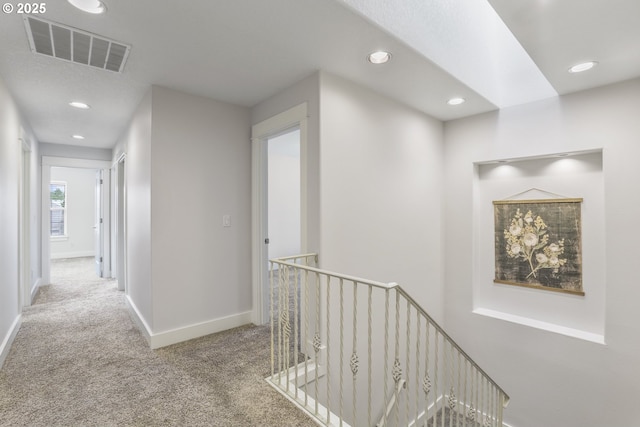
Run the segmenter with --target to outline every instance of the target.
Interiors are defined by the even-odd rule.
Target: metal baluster
[[[316,279],[315,283],[316,293],[316,322],[315,327],[316,333],[314,334],[313,347],[314,345],[316,367],[315,372],[315,379],[314,383],[315,387],[315,405],[314,412],[316,416],[318,415],[319,403],[319,392],[318,388],[319,380],[319,351],[321,346],[320,329],[320,289],[321,285],[320,274],[316,272]]]
[[[431,390],[431,382],[429,374],[429,364],[430,342],[430,324],[428,318],[425,318],[425,323],[426,337],[425,341],[426,345],[425,354],[425,377],[423,381],[423,390],[425,393],[425,405],[424,426],[426,427],[427,425],[429,409],[429,394]]]
[[[406,341],[406,379],[405,386],[407,389],[406,396],[405,415],[405,419],[407,426],[409,423],[410,401],[409,393],[410,385],[409,387],[410,373],[410,343],[411,331],[410,302],[408,299],[407,301],[406,320],[407,324]]]
[[[278,370],[279,374],[278,379],[279,385],[282,385],[283,359],[282,358],[282,343],[283,339],[282,330],[282,319],[280,315],[282,303],[283,285],[282,275],[284,266],[280,265],[278,271],[278,310],[277,314],[278,318]]]
[[[296,267],[294,270],[293,286],[294,298],[294,324],[292,329],[294,334],[294,362],[295,372],[294,376],[296,383],[295,391],[295,395],[296,401],[298,398],[298,393],[299,389],[297,386],[297,370],[298,364],[299,344],[298,340],[299,334],[299,306],[298,302],[299,294],[299,284],[298,279],[299,271]]]
[[[416,426],[419,418],[419,414],[420,400],[419,396],[420,364],[420,347],[421,325],[420,314],[418,310],[416,310],[416,324],[417,322],[416,331],[416,374],[414,375],[415,379],[415,407],[416,409],[415,414],[414,423]]]
[[[462,395],[461,380],[461,355],[459,351],[456,351],[458,358],[457,383],[457,387],[458,395]],[[460,398],[464,399],[464,395],[460,396],[462,397],[458,396],[456,407],[456,427],[460,427]]]
[[[309,361],[308,353],[309,323],[309,310],[308,279],[308,270],[305,270],[304,275],[304,290],[305,306],[304,310],[305,314],[304,339],[304,357],[305,371],[304,375],[305,379],[305,393],[304,398],[305,407],[309,406],[308,405],[308,387],[307,389],[309,383],[308,378],[308,359]]]
[[[399,327],[400,320],[399,315],[399,293],[396,288],[396,301],[395,308],[396,312],[395,319],[395,349],[394,370],[395,394],[395,416],[396,426],[400,426],[399,419],[399,404],[398,400],[399,396],[398,384],[401,379],[401,374],[399,358],[399,334],[400,336]]]
[[[368,408],[367,415],[368,419],[367,425],[370,426],[372,425],[372,361],[372,293],[373,289],[370,285],[368,288],[368,356],[368,378],[367,382],[368,386]]]
[[[468,404],[472,400],[468,398],[467,392],[468,390],[467,386],[468,360],[464,357],[464,379],[463,384],[464,384],[462,412],[463,427],[467,427],[467,420],[466,411]]]
[[[451,360],[451,352],[447,351],[449,347],[446,340],[444,334],[443,336],[443,395],[442,416],[441,423],[441,427],[445,427],[445,418],[446,410],[449,406],[448,401],[451,396],[452,389],[449,392],[449,396],[446,396],[447,390],[447,386],[451,386],[451,377],[453,370]],[[451,427],[451,420],[452,416],[451,411],[449,411],[449,427]]]
[[[270,312],[270,321],[271,351],[270,349],[271,357],[271,380],[274,381],[275,379],[275,359],[274,326],[275,328],[274,319],[274,311],[273,307],[274,301],[274,290],[273,269],[274,267],[273,262],[270,262],[269,278],[270,298],[270,304],[269,308]]]
[[[385,288],[385,322],[384,363],[384,398],[383,415],[384,425],[387,426],[387,418],[386,409],[388,405],[388,372],[389,368],[388,359],[388,346],[389,324],[389,290]]]
[[[284,344],[283,349],[285,360],[284,370],[286,373],[286,389],[288,393],[290,389],[289,367],[290,369],[290,333],[289,304],[290,271],[288,265],[285,268],[285,290],[280,314],[283,319]]]
[[[434,326],[435,332],[435,355],[434,378],[434,421],[433,425],[436,426],[438,419],[438,369],[439,347],[439,332]]]
[[[343,368],[344,362],[343,358],[344,352],[344,290],[343,288],[344,282],[341,277],[339,281],[340,301],[340,315],[339,319],[340,327],[340,343],[339,382],[339,392],[340,396],[339,419],[340,426],[342,426],[343,420],[343,404],[344,400],[343,383]]]
[[[353,424],[354,426],[358,424],[357,415],[357,381],[356,383],[359,365],[357,349],[357,311],[358,307],[357,288],[357,282],[353,281],[353,286],[353,347],[352,356],[350,361],[353,378],[352,376],[353,383],[352,387],[353,419]]]
[[[326,372],[327,382],[327,423],[331,425],[331,365],[330,358],[331,360],[330,333],[331,329],[330,322],[331,317],[330,314],[330,285],[331,277],[327,275],[326,286],[326,352],[325,350],[327,368]]]

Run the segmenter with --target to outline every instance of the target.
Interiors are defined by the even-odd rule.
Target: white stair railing
[[[270,260],[271,314],[271,374],[266,381],[324,426],[355,426],[502,427],[503,408],[507,405],[509,397],[400,286],[394,283],[386,284],[319,269],[317,253]]]

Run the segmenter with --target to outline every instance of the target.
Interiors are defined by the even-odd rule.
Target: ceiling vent
[[[32,16],[25,16],[24,20],[32,52],[45,55],[63,60],[121,73],[124,68],[131,46],[94,34]]]

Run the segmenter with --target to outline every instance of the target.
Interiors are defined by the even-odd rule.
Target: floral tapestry
[[[518,200],[494,201],[495,239],[495,278],[493,282],[584,295],[582,284],[581,212],[582,199],[545,199],[543,200]]]

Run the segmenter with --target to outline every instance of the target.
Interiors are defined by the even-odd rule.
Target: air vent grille
[[[25,16],[24,20],[32,52],[57,58],[63,60],[121,73],[124,68],[131,46],[94,34],[32,16]]]

